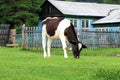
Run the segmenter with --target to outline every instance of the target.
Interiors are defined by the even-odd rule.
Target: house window
[[[95,28],[96,31],[110,31],[110,29],[106,27],[107,28]]]
[[[120,32],[120,27],[118,29]]]
[[[76,29],[77,27],[77,19],[70,19],[71,23],[73,24]]]
[[[49,6],[46,10],[47,15],[48,14],[51,14],[52,12],[52,8],[50,7]]]
[[[90,20],[86,19],[82,19],[82,28],[89,28],[90,24]]]

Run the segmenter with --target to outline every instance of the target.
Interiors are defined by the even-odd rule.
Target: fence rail
[[[6,24],[1,24],[0,27],[0,46],[6,46],[7,42],[8,44],[9,34],[9,29],[10,25]]]
[[[86,45],[88,46],[86,47],[93,48],[99,48],[114,47],[120,47],[120,31],[83,31],[80,37],[81,38],[83,43]]]
[[[83,42],[82,43],[88,47],[89,48],[99,48],[114,47],[120,47],[120,31],[88,31],[82,30],[84,31],[78,30],[76,30],[77,35],[79,40]],[[25,49],[30,49],[37,50],[41,49],[42,45],[41,32],[39,27],[23,27],[22,32],[22,47]],[[62,47],[61,42],[60,40],[55,40],[54,42],[53,40],[52,47],[55,48],[60,48]],[[70,46],[69,44],[68,46]]]

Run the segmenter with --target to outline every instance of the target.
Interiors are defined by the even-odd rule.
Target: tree
[[[37,25],[39,17],[40,5],[41,4],[43,0],[0,0],[0,7],[1,5],[0,10],[0,19],[1,17],[0,22],[0,24],[9,24],[13,27],[15,28],[22,25],[23,24],[27,24],[25,25],[30,26]]]
[[[120,4],[120,0],[104,0],[105,3],[114,4]]]

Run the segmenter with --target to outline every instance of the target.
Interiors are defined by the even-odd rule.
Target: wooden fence
[[[7,42],[8,44],[9,36],[9,29],[10,25],[6,24],[1,24],[0,27],[0,46],[6,46]]]
[[[82,43],[88,47],[89,48],[93,48],[91,49],[95,48],[99,48],[114,47],[120,47],[120,31],[84,31],[76,30],[77,34],[79,40],[83,42]],[[29,49],[36,50],[40,50],[42,47],[41,31],[40,28],[36,27],[23,27],[22,32],[22,45],[23,49]],[[53,40],[52,47],[55,48],[60,48],[62,47],[61,42],[60,40],[55,40],[54,42]]]
[[[31,50],[37,50],[41,49],[42,44],[41,43],[42,39],[41,41],[41,33],[38,27],[23,27],[22,30],[22,48],[25,49],[31,49],[29,50],[33,49]]]
[[[120,31],[82,31],[82,33],[79,38],[83,40],[81,41],[89,48],[105,48],[110,47],[115,48],[120,47]]]

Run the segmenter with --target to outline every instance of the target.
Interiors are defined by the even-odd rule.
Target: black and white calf
[[[67,51],[66,52],[67,47],[67,43],[68,41],[71,45],[72,43],[72,48],[73,54],[75,58],[79,58],[80,52],[82,49],[82,43],[78,41],[74,28],[74,27],[70,21],[71,20],[69,20],[62,18],[55,17],[51,18],[50,17],[46,18],[44,21],[43,19],[42,30],[42,42],[44,53],[44,58],[48,57],[46,56],[50,57],[50,53],[51,43],[53,39],[59,39],[61,40],[64,52],[64,58],[68,58]],[[46,50],[46,36],[48,37],[47,48],[47,53]]]

